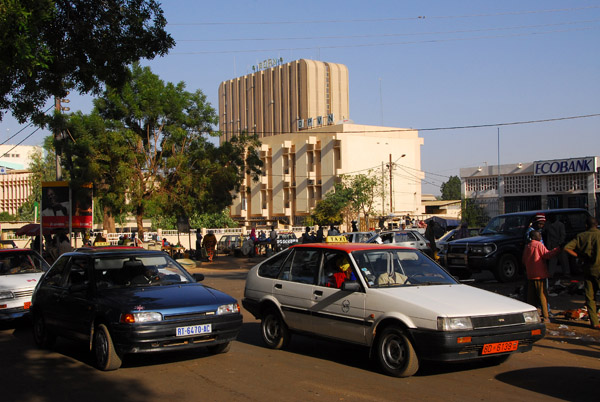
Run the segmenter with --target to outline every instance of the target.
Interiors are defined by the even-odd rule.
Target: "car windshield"
[[[513,215],[511,216],[498,216],[492,219],[483,230],[481,233],[485,235],[486,234],[491,234],[502,233],[514,235],[518,235],[522,234],[527,227],[530,218],[526,215]]]
[[[108,288],[136,286],[155,286],[197,282],[183,268],[172,259],[166,255],[151,255],[153,256],[136,255],[138,256],[100,257],[94,259],[94,268],[96,285],[99,289]]]
[[[367,283],[369,287],[375,288],[395,286],[415,286],[449,284],[456,284],[457,282],[437,264],[418,251],[411,250],[389,249],[378,249],[376,250],[370,250],[354,251],[352,254],[362,275]]]
[[[41,273],[47,270],[48,266],[44,260],[37,254],[33,252],[24,251],[18,252],[6,252],[0,253],[0,275],[9,275],[33,273]]]

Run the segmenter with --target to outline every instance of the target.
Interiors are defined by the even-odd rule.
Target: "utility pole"
[[[393,190],[392,186],[393,180],[393,169],[392,154],[389,154],[389,171],[390,191],[390,214],[394,213],[393,212]]]
[[[56,167],[56,181],[62,181],[62,175],[61,160],[60,156],[59,147],[55,145]],[[70,103],[69,99],[62,99],[59,97],[55,97],[55,112],[60,113],[63,111],[69,111],[71,108],[62,106],[62,103]],[[56,144],[58,141],[62,140],[62,133],[55,129],[54,136]],[[69,93],[67,90],[67,96]]]

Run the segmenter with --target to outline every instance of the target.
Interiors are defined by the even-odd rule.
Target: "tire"
[[[261,331],[263,340],[268,347],[272,349],[282,349],[288,346],[291,338],[291,335],[287,326],[278,312],[273,309],[269,309],[264,315],[261,320]]]
[[[411,342],[402,329],[398,326],[389,326],[383,330],[377,341],[376,348],[376,357],[381,368],[385,374],[396,377],[409,377],[415,374],[419,368],[419,361],[413,346]]]
[[[518,276],[519,264],[516,258],[511,254],[504,254],[500,259],[496,268],[494,275],[499,282],[511,282],[516,280]]]
[[[214,354],[221,354],[229,352],[229,351],[231,347],[231,342],[228,342],[219,344],[215,345],[212,345],[207,347],[209,353]]]
[[[94,352],[96,360],[96,364],[99,369],[103,371],[110,371],[118,369],[122,365],[122,360],[121,358],[115,349],[109,332],[107,328],[104,324],[99,324],[94,333]]]
[[[56,336],[49,331],[45,323],[45,320],[41,314],[37,313],[33,315],[33,334],[34,340],[37,346],[44,349],[48,349],[52,347],[56,340]]]

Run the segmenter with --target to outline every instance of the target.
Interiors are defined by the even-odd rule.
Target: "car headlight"
[[[473,254],[486,255],[488,255],[495,251],[495,245],[491,244],[489,245],[475,245],[471,246],[469,252]]]
[[[523,313],[524,321],[527,324],[541,323],[540,317],[537,311],[529,311]]]
[[[473,328],[470,317],[438,317],[437,322],[437,326],[438,330],[443,331],[451,331],[472,330]]]
[[[137,312],[133,313],[121,314],[120,321],[122,323],[144,323],[162,321],[163,319],[162,314],[157,312]]]
[[[14,294],[10,291],[0,291],[0,300],[5,299],[12,299],[14,298]]]
[[[240,309],[238,303],[231,303],[233,304],[228,304],[219,306],[217,310],[217,315],[227,314],[232,313],[239,313]]]

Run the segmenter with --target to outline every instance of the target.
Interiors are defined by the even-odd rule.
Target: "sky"
[[[223,81],[251,73],[253,65],[270,58],[283,58],[284,63],[303,58],[345,64],[349,69],[350,119],[359,124],[419,129],[425,144],[421,148],[421,168],[426,174],[421,188],[424,194],[440,195],[440,185],[453,175],[459,176],[459,168],[600,155],[600,116],[570,118],[600,114],[600,1],[426,1],[305,0],[301,2],[256,0],[232,1],[171,0],[162,2],[169,32],[177,43],[166,57],[141,61],[166,82],[185,82],[188,91],[202,90],[214,108],[218,108],[218,86]],[[0,144],[15,135],[8,143],[40,146],[48,132],[19,124],[9,116],[0,123]],[[90,97],[71,94],[69,108],[89,113],[92,106]],[[403,150],[389,150],[393,154],[403,154]]]

